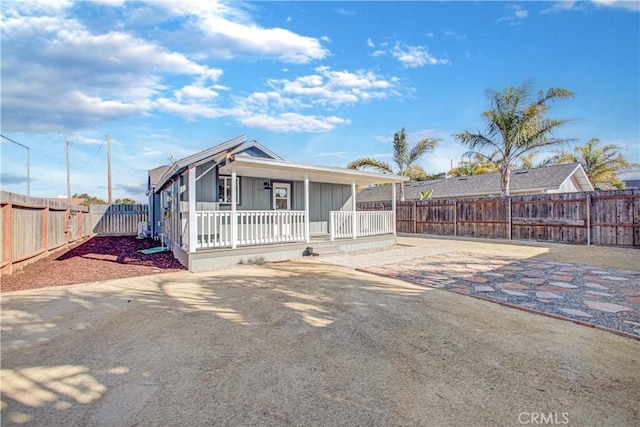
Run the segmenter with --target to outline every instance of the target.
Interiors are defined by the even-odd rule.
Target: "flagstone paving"
[[[366,265],[359,270],[484,299],[588,323],[640,337],[640,271],[615,269],[568,263],[462,253],[457,251],[432,254],[412,259],[396,260],[391,264]]]

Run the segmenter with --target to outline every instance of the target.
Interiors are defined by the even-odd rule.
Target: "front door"
[[[291,184],[287,183],[281,183],[273,182],[273,206],[274,210],[291,210]]]
[[[277,211],[291,210],[291,183],[283,183],[273,182],[273,209]],[[275,218],[274,225],[274,234],[279,238],[283,238],[287,236],[291,233],[291,227],[288,216],[284,215],[279,215]]]

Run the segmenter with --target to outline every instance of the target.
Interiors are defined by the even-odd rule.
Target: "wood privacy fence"
[[[0,250],[1,270],[3,274],[10,274],[28,264],[91,234],[91,220],[88,207],[69,204],[63,201],[55,201],[43,198],[34,198],[2,191],[0,195],[0,215],[2,244]]]
[[[486,198],[464,199],[442,199],[414,202],[398,202],[397,207],[397,232],[408,233],[518,240],[533,240],[549,242],[610,246],[640,247],[640,190],[616,190],[576,193],[549,194]],[[390,209],[391,203],[358,203],[358,210],[377,210]]]
[[[92,230],[95,233],[102,236],[116,236],[137,235],[139,223],[144,222],[146,223],[149,219],[149,209],[148,205],[137,204],[131,205],[121,204],[117,205],[101,204],[94,204],[90,206]]]
[[[0,216],[2,244],[0,248],[1,274],[9,274],[58,250],[66,248],[70,244],[95,234],[113,236],[138,235],[138,223],[148,221],[148,205],[91,205],[91,207],[70,204],[65,201],[31,197],[2,191],[0,198]]]

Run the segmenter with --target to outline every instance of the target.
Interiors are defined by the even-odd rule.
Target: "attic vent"
[[[522,170],[514,172],[514,174],[525,174],[529,172],[528,170]]]
[[[462,177],[458,179],[460,180],[459,181],[469,180],[468,179],[467,177]]]

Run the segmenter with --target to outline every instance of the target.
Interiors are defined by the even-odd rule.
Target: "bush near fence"
[[[640,190],[616,190],[610,191],[530,195],[488,198],[440,199],[424,201],[398,202],[396,216],[398,233],[407,233],[517,240],[532,240],[548,242],[590,245],[640,247]],[[391,208],[391,202],[358,203],[358,210],[387,210]]]
[[[148,222],[148,205],[96,205],[86,206],[70,204],[63,200],[55,200],[43,198],[35,198],[3,191],[0,195],[0,234],[2,241],[0,248],[1,274],[10,274],[29,264],[60,250],[67,248],[73,243],[94,235],[116,236],[137,235],[139,222]]]

